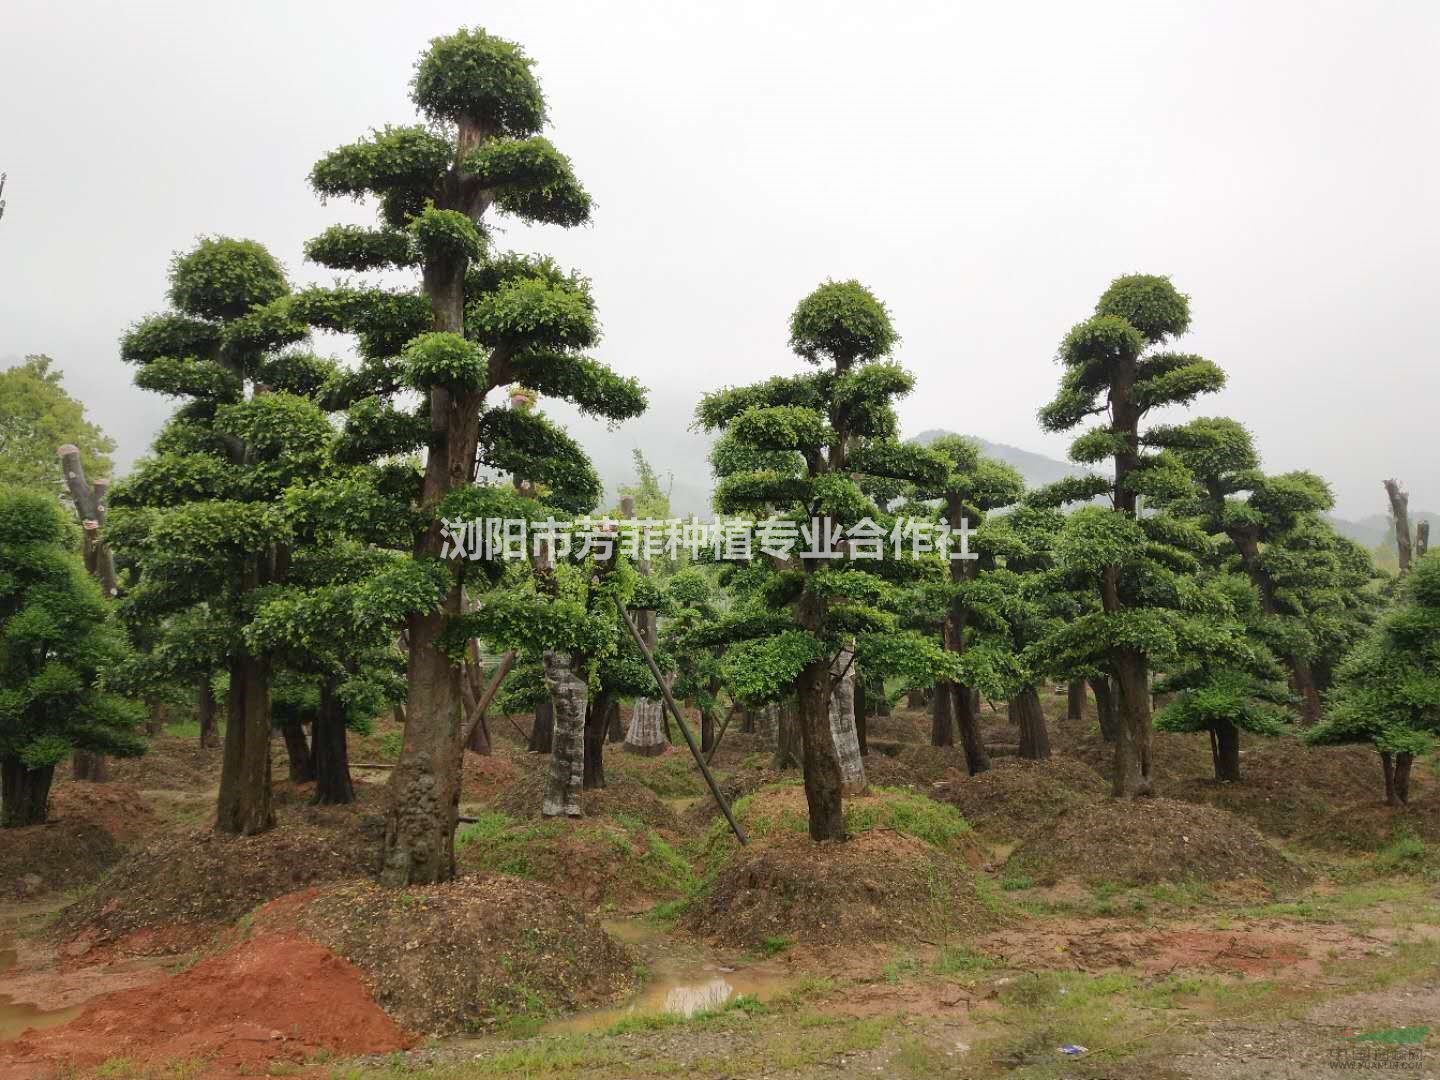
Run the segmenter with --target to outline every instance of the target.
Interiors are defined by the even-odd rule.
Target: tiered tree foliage
[[[948,469],[940,485],[914,493],[921,499],[938,500],[940,516],[951,529],[981,529],[991,511],[1013,505],[1024,492],[1024,481],[1018,471],[1003,462],[981,455],[975,443],[960,436],[946,435],[930,444],[929,449],[944,459]],[[959,728],[968,769],[972,775],[990,767],[973,706],[977,686],[943,679],[936,684],[931,744],[938,746],[954,745],[954,727]],[[983,570],[980,559],[949,559],[948,582],[933,589],[940,608],[945,649],[962,656],[973,633],[971,605],[967,602],[968,587]]]
[[[11,827],[44,823],[54,767],[77,751],[128,757],[143,753],[144,743],[135,733],[142,710],[104,687],[103,673],[124,662],[128,646],[97,583],[87,573],[78,555],[76,529],[65,521],[54,495],[0,486],[0,825]]]
[[[1191,481],[1174,456],[1149,450],[1141,424],[1153,409],[1186,404],[1223,386],[1225,376],[1216,365],[1198,356],[1167,351],[1159,347],[1189,329],[1189,301],[1164,277],[1136,275],[1116,279],[1099,300],[1094,316],[1070,329],[1058,351],[1064,371],[1057,397],[1040,411],[1041,424],[1050,431],[1074,430],[1095,415],[1104,419],[1073,442],[1070,458],[1085,465],[1111,461],[1114,475],[1077,478],[1050,486],[1050,503],[1109,495],[1112,509],[1085,508],[1072,515],[1060,547],[1060,564],[1100,596],[1102,609],[1074,620],[1056,638],[1069,666],[1102,665],[1114,675],[1121,700],[1113,788],[1118,797],[1152,793],[1150,671],[1157,654],[1172,653],[1183,634],[1191,575],[1208,543],[1199,531],[1182,527],[1167,515],[1137,514],[1140,498],[1181,494]]]
[[[438,568],[446,540],[443,522],[519,508],[512,485],[488,491],[474,486],[480,468],[528,479],[551,507],[582,513],[599,502],[599,482],[578,446],[544,418],[488,398],[514,382],[616,421],[638,414],[645,404],[640,388],[582,353],[599,335],[587,282],[544,259],[492,254],[483,222],[491,210],[525,222],[575,226],[589,220],[590,202],[567,161],[540,133],[547,119],[543,95],[521,47],[475,28],[432,41],[412,79],[412,99],[427,123],[382,129],[325,157],[312,169],[311,182],[321,196],[375,197],[379,204],[379,228],[334,227],[307,245],[309,258],[338,270],[418,269],[419,289],[396,291],[359,284],[312,290],[298,296],[290,310],[312,324],[357,335],[361,366],[333,387],[332,403],[347,407],[345,455],[357,463],[425,450],[423,481],[413,489],[385,488],[385,495],[419,507],[422,527],[410,552],[416,561]],[[408,700],[405,745],[392,779],[382,875],[391,885],[442,880],[454,874],[453,838],[458,810],[463,695],[459,659],[466,651],[457,637],[465,608],[460,563],[451,562],[443,602],[411,616],[406,627]],[[481,571],[472,581],[482,590],[495,580]],[[407,404],[411,390],[424,397],[418,410]]]
[[[146,318],[122,340],[122,357],[137,366],[136,385],[187,400],[157,436],[151,453],[113,493],[110,537],[120,554],[139,567],[139,577],[126,599],[127,616],[150,640],[154,669],[141,674],[159,678],[179,672],[204,678],[215,663],[229,670],[228,717],[217,819],[221,831],[250,835],[273,824],[270,790],[271,657],[250,647],[243,634],[262,592],[286,580],[292,537],[280,500],[287,487],[321,472],[335,435],[322,410],[302,394],[326,364],[304,354],[275,351],[304,337],[305,330],[267,307],[289,293],[281,268],[262,246],[248,241],[212,237],[175,261],[170,272],[172,312]]]
[[[1366,638],[1339,667],[1324,721],[1303,733],[1306,741],[1315,744],[1370,743],[1381,755],[1387,804],[1396,805],[1408,801],[1411,768],[1416,755],[1430,751],[1440,733],[1440,555],[1438,551],[1413,561],[1403,584],[1401,604],[1384,615]]]
[[[794,687],[811,837],[818,841],[844,838],[841,765],[832,731],[831,700],[836,659],[853,647],[864,665],[868,647],[879,656],[914,646],[917,658],[940,651],[920,635],[897,633],[895,618],[883,609],[888,573],[904,574],[903,560],[846,557],[866,518],[883,528],[883,512],[860,486],[865,476],[919,484],[937,484],[946,472],[945,461],[925,448],[898,442],[893,400],[911,390],[913,378],[887,357],[897,339],[885,307],[858,282],[827,282],[800,303],[791,319],[790,347],[815,370],[705,395],[696,414],[703,429],[722,432],[712,457],[719,478],[714,499],[719,513],[764,516],[776,508],[803,533],[788,558],[776,557],[764,589],[764,610],[731,620],[732,639],[745,638],[726,653],[726,669],[735,692],[746,700],[775,700]],[[860,762],[852,727],[844,755]]]

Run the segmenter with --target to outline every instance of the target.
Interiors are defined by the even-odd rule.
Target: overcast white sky
[[[683,433],[701,391],[799,367],[785,348],[787,316],[798,299],[826,277],[862,279],[890,306],[919,389],[901,408],[907,432],[942,426],[1062,457],[1069,439],[1041,434],[1033,417],[1056,386],[1055,344],[1118,273],[1168,273],[1192,298],[1194,330],[1184,345],[1225,367],[1231,384],[1197,411],[1232,415],[1252,427],[1270,471],[1309,467],[1331,479],[1346,517],[1382,511],[1381,478],[1398,474],[1412,491],[1412,507],[1440,509],[1436,440],[1440,386],[1436,285],[1440,278],[1439,5],[1432,3],[849,3],[277,2],[6,0],[0,44],[0,169],[10,173],[0,234],[0,363],[47,351],[129,461],[142,452],[172,403],[132,388],[115,342],[127,324],[162,306],[168,257],[208,232],[264,241],[301,283],[332,276],[302,260],[301,243],[335,220],[372,221],[368,207],[317,201],[304,178],[318,155],[383,123],[412,121],[406,81],[427,39],[472,24],[524,43],[545,86],[557,142],[597,201],[593,226],[576,231],[510,229],[509,246],[547,252],[592,276],[607,336],[597,354],[652,387],[652,414],[615,434],[606,458],[640,444],[665,467],[698,468],[699,440]]]

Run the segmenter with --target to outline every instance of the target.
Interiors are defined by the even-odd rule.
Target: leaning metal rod
[[[617,612],[647,664],[660,689],[665,704],[676,721],[714,797],[741,845],[748,845],[748,837],[734,817],[678,708],[658,666],[652,654],[628,613],[622,606],[617,604]]]

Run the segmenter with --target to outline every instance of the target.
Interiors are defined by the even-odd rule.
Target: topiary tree
[[[343,454],[353,462],[378,462],[394,455],[426,451],[423,478],[414,489],[383,488],[386,497],[418,506],[422,525],[410,551],[416,562],[438,567],[446,546],[445,521],[467,520],[500,507],[474,486],[483,469],[525,478],[552,508],[579,513],[597,505],[600,483],[578,445],[538,414],[487,401],[493,391],[516,383],[615,421],[636,415],[645,407],[642,390],[582,353],[599,335],[588,284],[545,259],[491,254],[483,221],[492,210],[528,222],[574,226],[589,219],[590,202],[567,161],[541,133],[546,117],[544,98],[522,48],[475,28],[433,40],[416,67],[411,96],[426,124],[386,128],[326,156],[312,169],[311,183],[321,196],[376,197],[382,222],[377,229],[336,226],[307,245],[309,258],[338,270],[418,269],[419,289],[410,291],[347,285],[301,293],[289,311],[314,325],[357,335],[362,363],[331,388],[330,402],[347,409]],[[396,885],[444,880],[454,873],[453,839],[458,810],[463,702],[460,629],[466,610],[462,563],[451,560],[442,601],[413,613],[406,626],[408,699],[405,741],[391,784],[382,879]],[[497,579],[486,570],[470,580],[481,590]],[[405,395],[415,390],[424,398],[416,410]]]
[[[975,443],[962,437],[949,435],[933,441],[928,448],[945,460],[948,469],[942,482],[935,487],[915,492],[919,498],[938,500],[940,517],[951,529],[982,528],[991,511],[1013,505],[1024,492],[1024,480],[1014,467],[980,454]],[[945,680],[936,684],[931,744],[938,746],[954,745],[954,726],[959,727],[968,770],[973,775],[990,767],[972,704],[975,686]],[[972,613],[966,601],[967,586],[982,572],[982,560],[951,559],[948,570],[949,583],[938,591],[944,647],[959,656],[965,652]]]
[[[1152,793],[1150,675],[1153,653],[1170,650],[1183,617],[1184,575],[1197,566],[1195,554],[1205,547],[1204,535],[1178,528],[1169,515],[1138,515],[1138,499],[1181,494],[1191,481],[1173,455],[1147,451],[1140,424],[1153,409],[1189,404],[1198,395],[1218,390],[1225,383],[1222,370],[1199,356],[1163,351],[1158,347],[1185,332],[1190,324],[1189,301],[1164,276],[1132,275],[1116,279],[1100,298],[1094,316],[1072,328],[1060,345],[1059,358],[1065,369],[1057,396],[1039,412],[1047,431],[1075,430],[1091,416],[1104,415],[1107,420],[1074,440],[1070,459],[1085,464],[1112,462],[1113,476],[1076,477],[1051,486],[1042,500],[1055,504],[1109,495],[1111,509],[1087,508],[1072,515],[1060,553],[1060,563],[1100,595],[1102,610],[1080,617],[1065,629],[1061,643],[1073,668],[1101,659],[1116,680],[1120,703],[1113,790],[1119,798]]]
[[[276,313],[273,304],[290,291],[280,266],[261,245],[246,240],[207,238],[171,264],[170,297],[174,311],[142,320],[121,340],[122,359],[137,365],[136,385],[186,400],[157,437],[151,452],[113,492],[109,540],[140,572],[126,599],[127,620],[147,631],[154,649],[181,633],[198,632],[210,662],[219,662],[228,670],[228,716],[216,823],[220,831],[250,835],[274,824],[270,793],[271,657],[250,647],[242,636],[260,593],[285,581],[293,541],[280,501],[287,488],[322,471],[335,435],[321,408],[300,393],[332,369],[308,354],[277,351],[306,337],[306,328]],[[182,659],[197,652],[183,641],[167,648]],[[190,666],[189,674],[206,677],[204,661]],[[177,663],[155,673],[173,674],[185,666]]]
[[[143,716],[141,708],[105,688],[104,673],[125,660],[128,647],[96,582],[89,577],[76,552],[76,538],[53,496],[0,486],[0,825],[11,827],[44,823],[55,765],[78,751],[118,756],[138,756],[146,747],[135,731]]]
[[[844,558],[864,522],[876,527],[883,512],[860,486],[864,476],[933,485],[945,475],[945,461],[921,446],[898,443],[893,399],[910,391],[914,379],[897,364],[886,359],[897,339],[886,308],[859,282],[827,282],[801,301],[791,319],[790,347],[817,370],[705,395],[696,413],[702,428],[723,433],[711,457],[719,476],[714,498],[719,513],[765,515],[779,508],[799,539],[790,555],[773,557],[761,616],[731,625],[748,639],[728,650],[724,665],[731,687],[747,701],[777,700],[789,687],[795,691],[810,834],[815,841],[844,838],[841,759],[850,767],[850,785],[864,785],[864,775],[853,724],[832,724],[832,686],[849,666],[847,650],[863,653],[866,636],[891,634],[892,640],[923,646],[921,635],[898,635],[894,617],[883,609],[887,570],[897,570],[898,560]]]
[[[1305,742],[1321,745],[1369,742],[1381,756],[1387,804],[1394,806],[1408,802],[1411,767],[1415,756],[1430,751],[1440,733],[1440,654],[1435,647],[1440,638],[1440,555],[1437,551],[1412,562],[1402,588],[1402,602],[1381,618],[1367,637],[1339,667],[1324,720],[1304,733]]]

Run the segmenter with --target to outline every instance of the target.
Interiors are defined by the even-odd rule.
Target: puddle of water
[[[635,1017],[668,1014],[689,1017],[705,1011],[720,1008],[738,996],[751,995],[763,1001],[786,991],[794,981],[792,976],[760,965],[732,968],[698,958],[659,951],[666,943],[660,929],[636,920],[612,920],[602,924],[609,934],[647,956],[652,974],[649,984],[636,998],[620,1006],[586,1012],[547,1024],[542,1030],[548,1033],[583,1033],[603,1030],[622,1020]]]
[[[52,1010],[43,1010],[32,1004],[14,1001],[11,995],[0,993],[0,1041],[16,1038],[29,1029],[38,1029],[57,1026],[74,1018],[83,1010],[77,1006]],[[48,905],[11,905],[0,910],[0,977],[9,971],[19,961],[10,927],[27,917],[52,910]]]

